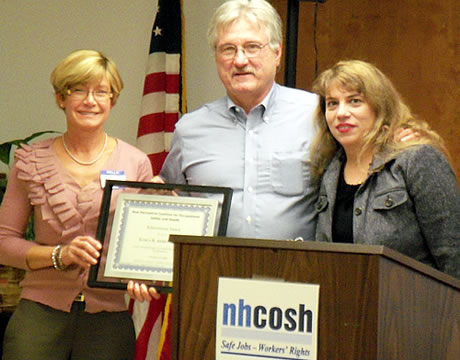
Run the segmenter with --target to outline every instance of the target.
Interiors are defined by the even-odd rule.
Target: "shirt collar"
[[[278,85],[274,82],[271,89],[262,101],[250,111],[254,111],[260,107],[262,107],[261,117],[263,121],[267,123],[270,121],[271,117],[270,115],[271,113],[270,109],[272,108],[275,101],[276,95],[278,89]],[[227,96],[227,108],[230,113],[234,115],[235,122],[239,119],[247,119],[244,111],[241,107],[237,105]]]

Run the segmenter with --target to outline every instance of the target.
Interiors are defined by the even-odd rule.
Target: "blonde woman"
[[[456,177],[446,157],[446,150],[440,137],[423,121],[414,117],[388,78],[371,63],[353,60],[340,62],[322,73],[315,82],[313,89],[320,97],[315,120],[318,131],[311,151],[313,172],[321,182],[317,206],[318,220],[316,234],[316,241],[348,242],[385,245],[460,279],[460,197]],[[397,141],[398,130],[405,127],[420,135],[409,141]]]
[[[127,311],[123,291],[87,288],[87,279],[90,266],[96,263],[101,247],[95,236],[103,190],[101,184],[102,174],[108,170],[116,172],[122,180],[147,181],[152,178],[151,165],[146,155],[132,146],[107,134],[104,127],[123,87],[123,83],[115,64],[100,52],[91,50],[81,50],[72,53],[59,63],[50,76],[56,99],[66,119],[67,128],[62,136],[25,146],[16,151],[16,159],[9,176],[8,186],[0,211],[0,263],[26,270],[20,301],[10,320],[5,334],[3,359],[108,359],[131,359],[134,353],[135,337],[132,320]],[[30,214],[34,215],[35,241],[27,241],[23,237]]]

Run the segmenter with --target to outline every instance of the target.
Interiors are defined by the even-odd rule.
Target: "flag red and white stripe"
[[[151,41],[143,93],[136,145],[140,149],[147,153],[151,161],[155,176],[159,173],[164,160],[170,147],[170,143],[175,124],[178,120],[181,104],[181,51],[182,45],[180,0],[158,0],[157,14],[152,30]]]
[[[181,0],[157,0],[155,15],[155,20],[153,25],[141,107],[141,115],[139,121],[136,146],[147,154],[151,162],[154,175],[158,174],[170,148],[170,144],[175,125],[179,118],[180,110],[185,111],[185,96],[182,90],[183,67],[181,63],[182,43],[182,23]],[[135,326],[137,339],[135,360],[170,360],[170,329],[169,325],[170,311],[170,296],[162,295],[161,300],[141,303],[131,300],[129,306]]]

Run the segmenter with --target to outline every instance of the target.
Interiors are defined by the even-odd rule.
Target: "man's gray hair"
[[[282,22],[278,13],[268,1],[264,0],[228,0],[217,8],[210,22],[207,33],[208,43],[212,50],[216,50],[218,31],[243,17],[250,21],[264,25],[269,41],[269,46],[274,50],[280,48],[283,40],[282,27]]]

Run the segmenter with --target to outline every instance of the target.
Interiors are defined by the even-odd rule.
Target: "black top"
[[[336,200],[333,216],[332,227],[332,238],[333,242],[348,243],[353,243],[353,216],[354,196],[360,185],[349,185],[345,182],[343,169],[343,165],[339,178]]]

